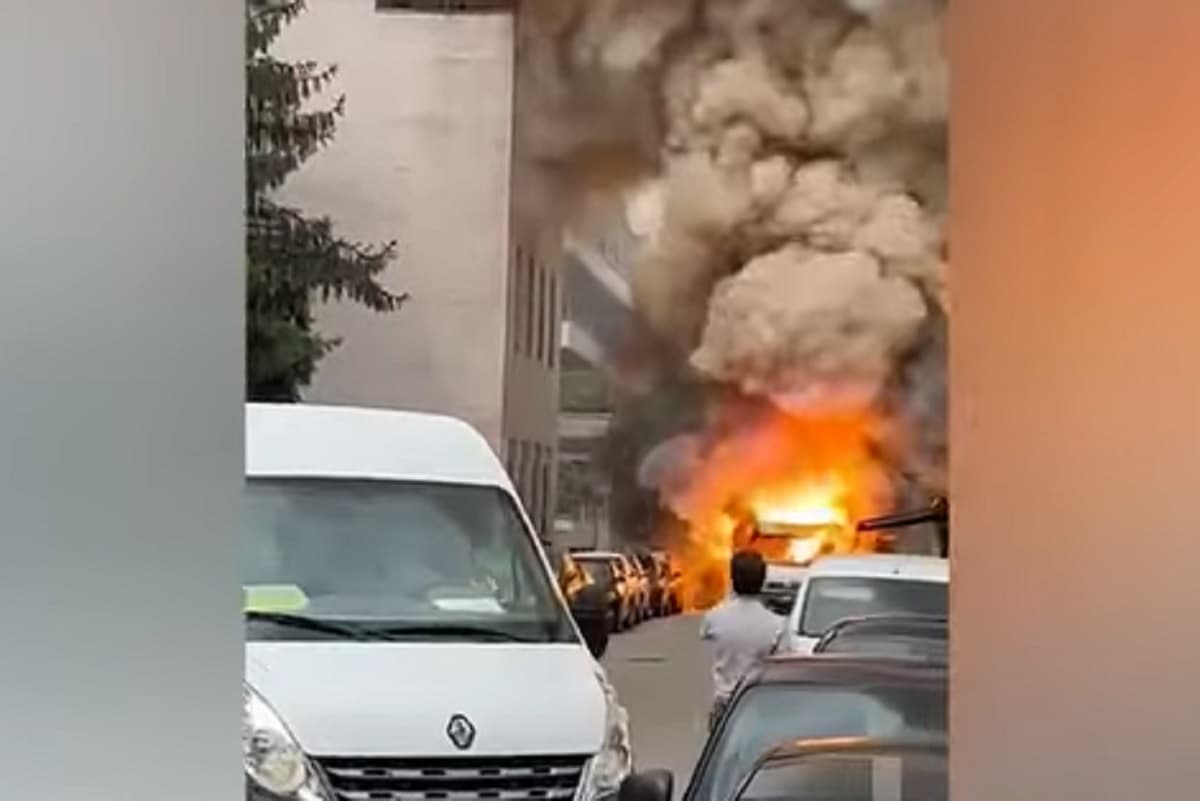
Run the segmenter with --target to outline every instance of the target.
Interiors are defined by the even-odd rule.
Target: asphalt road
[[[699,616],[685,615],[645,623],[631,631],[614,637],[604,660],[606,668],[630,717],[635,758],[638,768],[667,768],[675,774],[677,798],[685,785],[705,737],[708,709],[711,698],[711,658],[705,644],[699,640]]]

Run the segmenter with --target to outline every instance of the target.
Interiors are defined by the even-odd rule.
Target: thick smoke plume
[[[699,375],[801,417],[865,409],[881,422],[869,445],[894,481],[939,493],[944,482],[945,215],[947,70],[941,47],[945,0],[525,0],[520,25],[521,142],[542,182],[537,190],[555,210],[581,207],[564,201],[636,190],[633,224],[644,240],[633,275],[637,308],[657,342],[666,342]]]

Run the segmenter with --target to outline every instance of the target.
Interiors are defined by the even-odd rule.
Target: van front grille
[[[587,757],[583,756],[396,759],[388,758],[321,758],[316,761],[324,773],[338,801],[571,801],[580,782]]]

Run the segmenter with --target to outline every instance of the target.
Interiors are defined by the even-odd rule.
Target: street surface
[[[699,615],[682,615],[666,619],[649,621],[626,633],[613,637],[604,664],[629,714],[637,769],[664,768],[675,774],[676,797],[682,792],[706,734],[707,715],[711,694],[711,663],[707,647],[699,638]]]

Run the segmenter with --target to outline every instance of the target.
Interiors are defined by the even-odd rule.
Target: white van
[[[247,799],[268,801],[593,801],[615,792],[629,770],[631,757],[626,715],[596,660],[608,636],[602,607],[595,622],[606,634],[581,636],[596,629],[591,618],[575,620],[566,606],[507,474],[481,435],[461,421],[432,415],[339,407],[248,405],[246,411],[246,500],[243,567],[246,598],[246,643],[244,740]]]
[[[785,653],[810,654],[825,631],[840,620],[881,615],[925,615],[945,618],[948,614],[949,561],[935,556],[865,554],[861,555],[821,557],[796,577],[799,584],[778,650]]]

